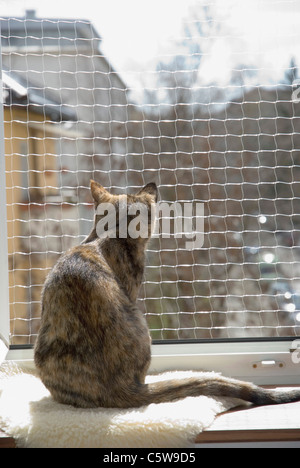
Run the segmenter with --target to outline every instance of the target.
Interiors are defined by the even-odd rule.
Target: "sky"
[[[101,50],[108,58],[116,70],[130,86],[144,85],[147,73],[155,70],[158,59],[165,55],[178,53],[184,34],[183,24],[188,24],[192,32],[201,6],[208,5],[212,6],[214,25],[210,33],[211,37],[209,41],[202,41],[201,48],[204,53],[202,64],[202,79],[204,83],[217,82],[222,85],[228,83],[233,68],[241,65],[245,67],[255,67],[259,69],[259,78],[260,82],[280,79],[289,63],[291,56],[295,56],[300,65],[300,0],[86,0],[82,3],[71,0],[0,0],[0,16],[23,16],[26,9],[35,9],[38,17],[59,18],[77,18],[90,20],[102,38]]]

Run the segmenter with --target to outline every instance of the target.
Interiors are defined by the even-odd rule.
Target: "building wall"
[[[78,238],[78,214],[76,205],[63,203],[60,198],[58,188],[58,172],[57,168],[59,157],[56,153],[56,139],[52,133],[48,134],[42,124],[43,117],[25,108],[21,109],[6,107],[4,111],[4,123],[5,145],[7,201],[8,238],[11,332],[15,337],[12,344],[24,343],[24,335],[29,343],[33,342],[33,335],[37,332],[40,314],[40,299],[41,289],[47,274],[63,250],[67,249]]]
[[[126,181],[122,180],[125,156],[129,152],[126,126],[129,119],[128,114],[128,102],[127,89],[116,72],[112,71],[110,66],[106,59],[92,49],[63,48],[59,50],[20,50],[16,53],[8,49],[3,49],[3,64],[13,71],[20,72],[32,83],[41,88],[52,98],[59,101],[68,106],[77,113],[78,120],[73,126],[80,136],[76,140],[61,139],[60,144],[64,169],[73,169],[74,165],[74,158],[79,158],[79,171],[76,181],[83,185],[88,182],[91,173],[98,170],[103,173],[104,180],[103,185],[108,184],[110,178],[104,173],[113,165],[116,170],[120,169],[118,176],[121,186],[126,186]],[[63,177],[63,183],[67,186],[74,185],[74,175],[65,170]]]

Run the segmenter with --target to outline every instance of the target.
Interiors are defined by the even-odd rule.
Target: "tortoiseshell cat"
[[[236,397],[259,405],[292,402],[300,399],[300,391],[280,392],[263,389],[252,384],[220,376],[213,379],[200,380],[195,377],[184,380],[175,380],[144,384],[151,357],[151,341],[145,318],[137,307],[136,302],[144,271],[146,247],[153,228],[149,209],[157,202],[157,187],[151,182],[134,195],[112,195],[95,181],[91,181],[91,190],[96,209],[100,203],[111,203],[117,208],[125,201],[128,207],[135,202],[147,207],[149,215],[147,222],[147,236],[134,238],[118,236],[111,238],[97,235],[97,227],[100,217],[96,214],[94,228],[83,244],[68,251],[62,256],[46,280],[43,291],[41,325],[35,348],[35,363],[41,378],[56,401],[78,407],[113,407],[126,408],[176,400],[188,396],[202,395]]]

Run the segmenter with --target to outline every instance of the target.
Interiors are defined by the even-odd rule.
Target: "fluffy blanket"
[[[212,423],[217,415],[239,404],[239,400],[231,399],[220,399],[203,396],[186,398],[180,401],[169,403],[153,404],[137,409],[124,410],[116,409],[77,409],[67,405],[63,405],[55,402],[39,378],[33,373],[23,370],[14,363],[4,362],[0,368],[0,428],[15,438],[18,447],[39,448],[146,448],[173,448],[192,447],[195,437]],[[214,373],[176,372],[170,372],[148,377],[148,382],[158,380],[187,377],[193,375],[197,375],[204,378]]]

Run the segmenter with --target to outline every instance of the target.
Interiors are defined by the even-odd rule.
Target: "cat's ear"
[[[91,193],[93,198],[96,203],[100,203],[106,201],[110,198],[110,194],[105,188],[95,181],[91,179],[90,183]]]
[[[157,187],[155,183],[149,183],[143,187],[137,194],[138,195],[140,195],[146,193],[150,195],[154,198],[155,203],[157,202],[158,196],[158,191]]]

